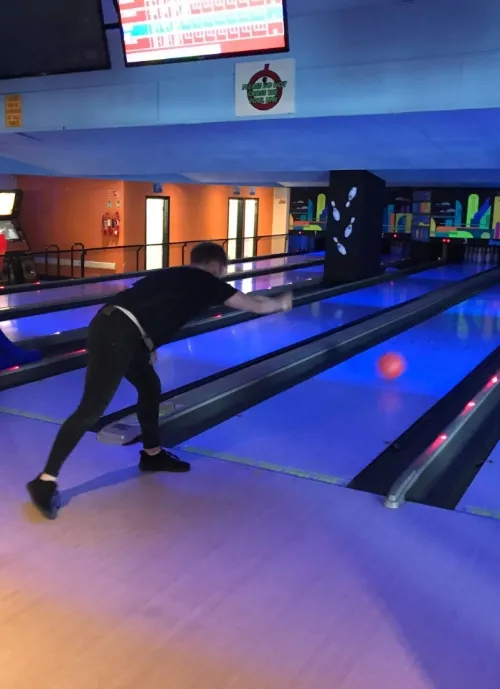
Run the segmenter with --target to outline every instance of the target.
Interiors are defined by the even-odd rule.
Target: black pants
[[[88,362],[83,397],[77,409],[62,425],[56,438],[43,472],[57,477],[64,462],[86,432],[92,428],[104,413],[117,390],[122,379],[126,378],[138,391],[138,399],[136,413],[141,427],[143,444],[146,449],[159,447],[159,410],[161,387],[159,379],[150,361],[150,354],[136,325],[121,311],[106,307],[95,316],[89,327],[87,348],[88,354]]]

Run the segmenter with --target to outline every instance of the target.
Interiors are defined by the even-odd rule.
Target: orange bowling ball
[[[407,366],[406,361],[400,353],[388,352],[380,357],[377,362],[377,369],[380,376],[387,380],[393,380],[399,378],[405,371]]]

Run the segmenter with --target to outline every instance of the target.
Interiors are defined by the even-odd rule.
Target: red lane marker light
[[[472,401],[469,401],[464,408],[462,414],[464,414],[464,415],[471,411],[476,406],[476,402]]]
[[[499,379],[498,376],[495,375],[489,380],[485,387],[485,390],[487,390],[497,383],[498,383]]]
[[[212,317],[213,318],[222,318],[222,314],[217,314]]]
[[[447,439],[447,435],[443,434],[440,434],[434,441],[431,445],[428,450],[428,452],[433,452],[443,444]]]
[[[20,366],[19,365],[15,365],[17,366],[10,367],[6,370],[9,371],[15,371],[20,369]]]
[[[85,353],[88,351],[85,349],[79,349],[81,350],[76,350],[71,354],[76,355]]]

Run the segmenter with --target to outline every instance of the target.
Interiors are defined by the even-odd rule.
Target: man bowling
[[[155,350],[170,341],[181,327],[211,306],[224,304],[232,308],[258,314],[267,314],[290,309],[292,304],[291,293],[274,299],[243,294],[222,279],[227,267],[227,256],[220,245],[208,242],[197,245],[191,253],[191,265],[171,268],[153,273],[136,282],[132,287],[116,295],[93,317],[88,330],[88,362],[82,399],[76,410],[61,426],[42,472],[27,485],[32,502],[46,518],[55,519],[61,504],[58,488],[58,476],[65,461],[87,431],[91,429],[104,413],[116,392],[122,379],[126,378],[137,390],[138,396],[136,411],[141,430],[143,448],[140,453],[139,468],[141,472],[188,472],[191,465],[161,447],[159,436],[159,413],[161,384],[153,365]]]

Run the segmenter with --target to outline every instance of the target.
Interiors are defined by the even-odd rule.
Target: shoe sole
[[[155,469],[148,469],[139,467],[140,472],[145,474],[160,473],[188,473],[191,469],[191,467],[187,468],[175,468],[167,469],[169,468]]]

